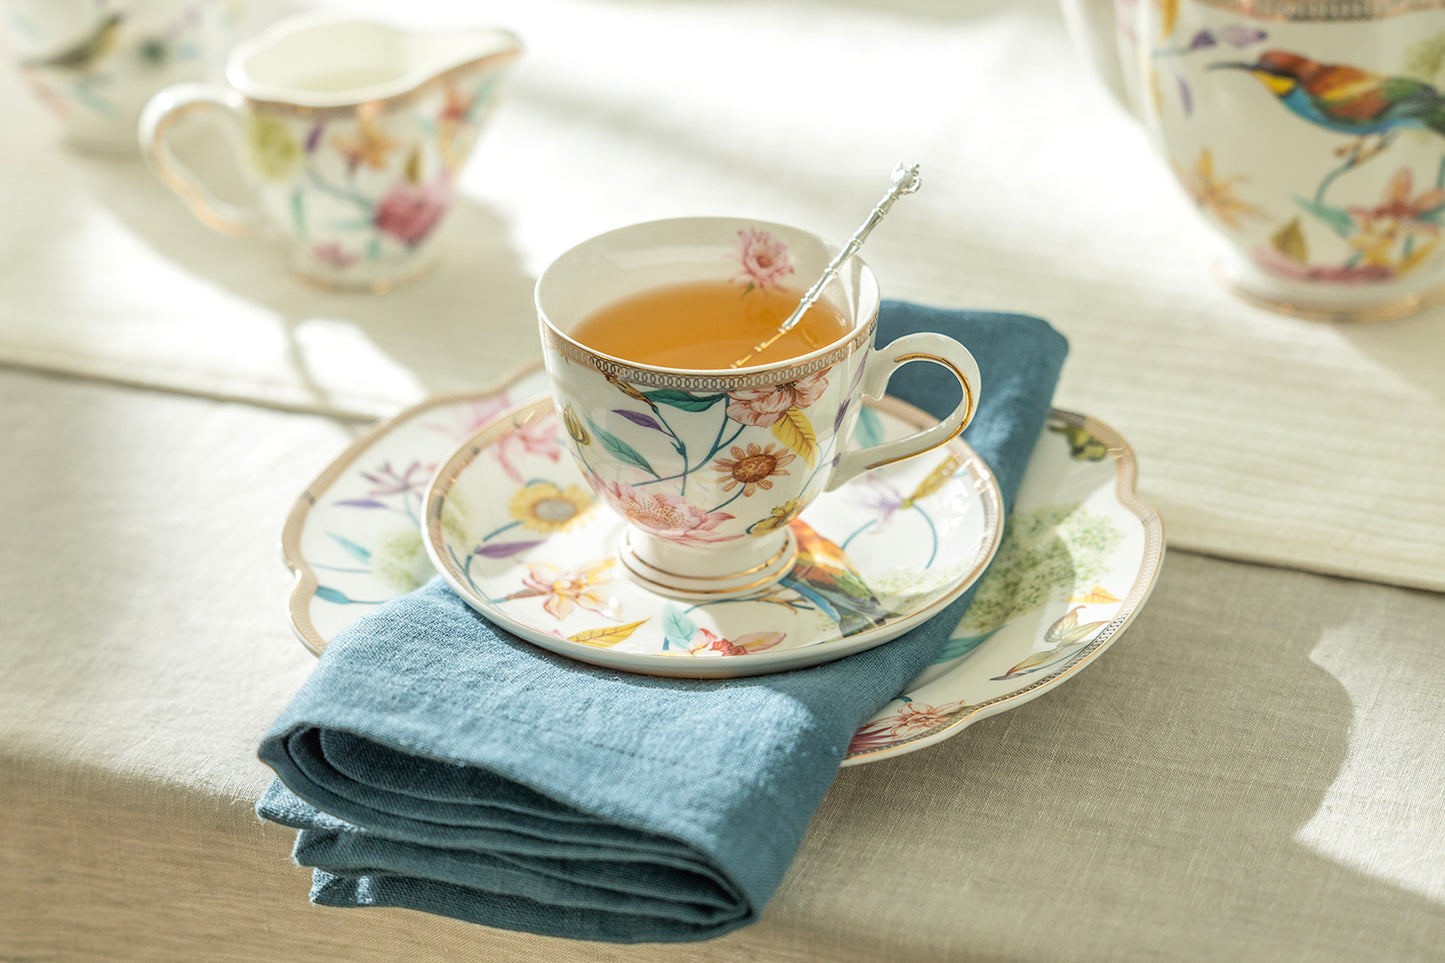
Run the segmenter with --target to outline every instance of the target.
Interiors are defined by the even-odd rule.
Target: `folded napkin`
[[[710,938],[755,920],[780,882],[856,728],[931,662],[968,605],[966,596],[898,640],[823,666],[739,680],[705,681],[660,679],[592,667],[544,652],[490,624],[436,579],[420,590],[387,603],[336,636],[307,681],[264,737],[258,754],[279,775],[257,805],[260,816],[297,829],[296,862],[314,868],[312,901],[329,906],[404,906],[487,925],[573,938],[627,943]],[[1038,318],[949,311],[887,301],[880,315],[880,344],[916,330],[940,330],[968,345],[982,368],[982,403],[966,438],[992,468],[1009,506],[1043,425],[1067,344]],[[959,392],[952,376],[933,365],[910,365],[894,376],[889,392],[939,416],[952,409]]]

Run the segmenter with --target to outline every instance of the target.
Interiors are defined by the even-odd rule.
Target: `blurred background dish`
[[[140,120],[139,141],[152,168],[206,226],[232,234],[266,233],[284,239],[291,269],[299,278],[323,287],[383,291],[424,274],[434,262],[438,231],[453,205],[459,173],[495,103],[504,71],[522,48],[513,33],[492,28],[418,32],[376,21],[325,12],[289,16],[236,48],[227,60],[227,86],[183,84],[162,90],[149,102]],[[173,121],[197,111],[217,113],[235,129],[238,161],[254,203],[234,204],[217,199],[173,152],[168,135]]]
[[[7,0],[0,21],[7,36],[10,57],[34,95],[60,120],[70,142],[82,148],[116,152],[134,152],[137,119],[146,100],[164,85],[215,76],[239,25],[244,5],[236,0]]]
[[[1080,49],[1118,97],[1138,115],[1189,197],[1228,243],[1220,272],[1225,285],[1251,301],[1282,312],[1320,320],[1357,321],[1389,320],[1417,312],[1445,297],[1445,250],[1441,250],[1441,222],[1445,215],[1445,38],[1445,5],[1433,2],[1309,0],[1124,0],[1112,5],[1091,0],[1064,0],[1063,7]]]

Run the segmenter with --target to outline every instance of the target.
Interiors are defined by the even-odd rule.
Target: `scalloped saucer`
[[[1091,663],[1131,625],[1155,584],[1164,554],[1163,528],[1157,514],[1134,495],[1136,463],[1129,445],[1113,430],[1088,416],[1055,409],[1034,451],[998,555],[980,583],[974,603],[935,662],[856,732],[844,765],[866,764],[945,740],[976,721],[1014,707],[1065,682]],[[418,587],[435,573],[425,551],[420,529],[422,495],[434,468],[480,425],[546,389],[546,376],[537,365],[493,390],[439,396],[381,422],[357,439],[297,498],[281,534],[284,557],[297,579],[289,600],[289,618],[302,643],[318,654],[338,632],[383,602]]]
[[[625,522],[598,502],[566,448],[566,432],[550,398],[544,395],[479,429],[438,470],[424,499],[423,536],[431,561],[461,597],[488,618],[540,647],[589,663],[647,674],[699,678],[726,678],[789,670],[833,660],[887,642],[930,617],[979,579],[1000,544],[1003,524],[1001,496],[989,470],[969,447],[957,438],[936,451],[870,472],[817,498],[790,527],[798,545],[798,559],[784,579],[759,595],[694,602],[676,602],[629,577],[617,553]],[[902,437],[937,421],[900,401],[865,402],[858,430],[882,442]]]

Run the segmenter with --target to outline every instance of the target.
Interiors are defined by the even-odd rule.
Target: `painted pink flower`
[[[889,726],[885,723],[869,723],[856,730],[850,741],[847,750],[847,754],[854,754],[880,748],[892,743],[894,738],[889,730]]]
[[[723,512],[708,512],[689,503],[683,495],[672,493],[660,493],[602,480],[593,475],[594,486],[598,493],[610,506],[643,530],[657,537],[675,541],[714,541],[719,537],[712,533],[721,523],[734,519],[733,515]]]
[[[1326,281],[1345,283],[1365,283],[1387,280],[1395,276],[1394,270],[1387,266],[1364,263],[1351,266],[1311,266],[1301,264],[1266,246],[1260,246],[1254,250],[1252,256],[1256,263],[1270,273],[1293,280]]]
[[[688,650],[691,655],[718,653],[724,656],[740,656],[774,647],[783,641],[786,636],[784,632],[770,631],[748,633],[731,640],[722,637],[705,628],[699,627],[698,632],[702,640],[690,646]]]
[[[883,747],[910,736],[921,734],[946,721],[965,703],[962,699],[937,706],[907,701],[893,716],[867,723],[856,731],[847,750],[850,754]]]
[[[952,712],[957,709],[961,702],[952,702],[937,706],[911,702],[904,705],[895,716],[891,729],[894,735],[899,736],[913,735],[932,728],[946,720]]]
[[[528,457],[543,457],[555,462],[559,461],[564,449],[558,435],[558,423],[556,414],[550,414],[545,417],[525,424],[505,434],[492,448],[505,473],[514,482],[520,484],[525,480],[518,466],[522,459]]]
[[[1413,192],[1413,175],[1409,169],[1402,167],[1390,178],[1380,205],[1372,207],[1349,207],[1349,212],[1367,222],[1387,219],[1410,225],[1412,229],[1433,235],[1439,233],[1439,227],[1432,222],[1421,220],[1423,216],[1431,214],[1445,203],[1445,189],[1428,189],[1415,196]]]
[[[524,597],[547,596],[543,609],[561,622],[576,608],[581,608],[614,619],[618,618],[618,602],[597,590],[598,586],[614,581],[606,572],[616,560],[610,558],[564,572],[552,565],[538,563],[528,564],[529,572],[524,578],[524,591],[512,597]]]
[[[785,413],[794,408],[807,408],[814,404],[828,387],[826,369],[800,380],[763,388],[746,389],[729,392],[728,416],[737,422],[762,427],[769,427],[781,420]]]
[[[340,269],[349,267],[358,261],[358,257],[347,251],[338,241],[322,244],[318,244],[313,247],[312,253],[315,258],[326,265]]]
[[[374,222],[376,229],[393,236],[409,246],[417,246],[431,234],[448,208],[452,198],[452,188],[449,176],[443,173],[424,184],[415,184],[402,179],[394,185],[375,211]]]
[[[471,403],[462,408],[449,411],[450,417],[449,424],[431,423],[425,426],[429,429],[458,440],[463,440],[471,436],[479,427],[515,405],[508,393],[504,392],[486,400]]]
[[[775,238],[769,231],[751,228],[738,232],[738,255],[742,268],[733,278],[765,290],[771,287],[782,289],[781,279],[793,273],[793,269],[785,243]]]

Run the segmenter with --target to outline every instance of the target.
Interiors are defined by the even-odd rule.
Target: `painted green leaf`
[[[1442,204],[1415,215],[1414,220],[1440,225],[1445,218],[1445,203]]]
[[[299,187],[293,190],[291,197],[291,213],[296,232],[300,238],[305,239],[307,233],[303,194]]]
[[[654,404],[666,405],[683,410],[695,412],[705,410],[718,402],[727,398],[725,393],[697,396],[675,389],[661,389],[644,393],[646,398]]]
[[[683,648],[696,632],[696,625],[687,614],[670,602],[664,606],[663,621],[665,637],[664,648],[669,648],[675,644]]]
[[[1348,238],[1354,233],[1355,225],[1354,218],[1344,209],[1316,203],[1297,196],[1296,201],[1301,207],[1321,220],[1342,237]]]
[[[369,550],[354,542],[341,536],[328,532],[327,534],[352,556],[363,562],[370,562],[371,554]]]
[[[607,451],[614,456],[647,472],[656,475],[649,462],[638,452],[625,442],[610,433],[599,427],[589,418],[588,423],[594,435]]]
[[[980,635],[954,638],[947,641],[933,661],[934,665],[959,659],[971,653],[996,633],[996,629]]]

